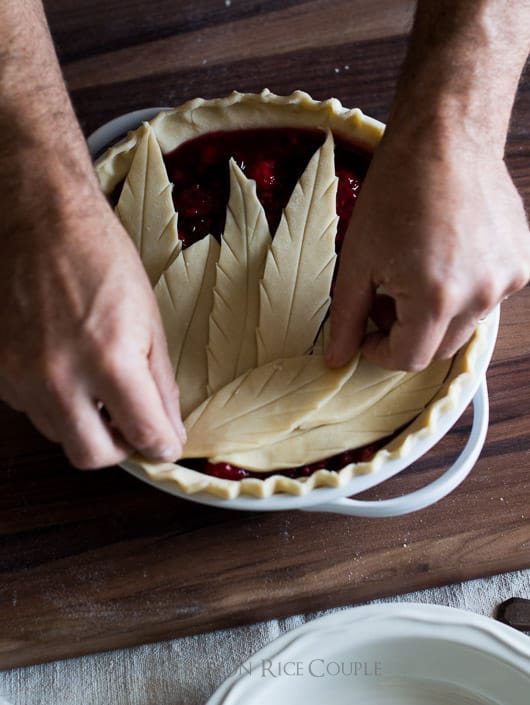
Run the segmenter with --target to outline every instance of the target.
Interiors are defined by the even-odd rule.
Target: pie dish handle
[[[419,510],[429,506],[448,494],[458,486],[470,472],[477,460],[483,447],[487,432],[489,416],[489,406],[486,380],[484,378],[473,398],[473,422],[468,441],[456,460],[444,474],[431,483],[420,489],[406,495],[386,500],[364,501],[347,498],[340,498],[331,502],[310,507],[305,511],[313,511],[330,512],[354,516],[375,517],[385,517],[396,516]]]

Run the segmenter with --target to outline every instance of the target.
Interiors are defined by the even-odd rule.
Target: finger
[[[50,414],[46,410],[33,408],[25,413],[35,428],[44,436],[49,440],[56,443],[60,442],[61,435],[54,422]]]
[[[149,356],[149,364],[151,372],[161,398],[165,410],[172,425],[182,444],[186,442],[186,432],[182,420],[179,401],[179,391],[169,357],[167,350],[167,344],[161,326],[156,333],[151,352]]]
[[[96,390],[111,417],[113,426],[119,430],[126,442],[146,457],[159,460],[173,461],[181,455],[182,443],[172,424],[164,407],[160,393],[151,373],[147,359],[141,358],[126,364],[124,360],[121,365],[114,365],[113,369],[108,369],[101,388]]]
[[[50,414],[59,433],[59,440],[68,459],[76,467],[80,469],[93,469],[111,466],[121,462],[131,455],[132,449],[108,424],[98,409],[97,403],[90,398],[83,389],[79,389],[71,395],[69,406],[66,411],[61,405],[51,408]]]
[[[0,399],[16,411],[23,411],[23,404],[20,397],[20,393],[12,383],[7,379],[0,379]]]
[[[418,315],[414,317],[408,317],[405,321],[397,319],[388,334],[377,332],[368,335],[363,344],[363,352],[370,361],[383,368],[410,371],[418,371],[424,369],[431,362],[443,339],[447,327],[444,319],[433,319]]]
[[[10,383],[0,385],[0,390],[5,401],[16,411],[24,413],[39,432],[48,439],[53,442],[59,442],[60,437],[60,433],[56,427],[53,416],[49,412],[48,394],[37,385],[30,385],[26,382],[21,382],[17,391]]]
[[[365,276],[361,278],[354,268],[348,266],[349,259],[347,255],[347,251],[343,250],[343,255],[336,280],[330,312],[330,335],[326,353],[327,364],[332,367],[339,367],[345,364],[356,354],[360,347],[365,333],[367,320],[372,304],[374,293],[370,280]]]
[[[61,444],[68,459],[78,469],[92,469],[110,466],[121,462],[131,455],[132,449],[107,421],[103,413],[102,405],[94,400],[85,388],[62,365],[56,365],[44,381],[40,380],[27,381],[20,387],[20,403],[23,410],[38,430],[50,440]]]
[[[496,305],[508,299],[510,295],[516,291],[517,283],[512,283],[500,293],[494,291],[491,286],[477,292],[471,301],[463,308],[462,313],[455,315],[448,325],[445,335],[435,355],[438,359],[446,359],[452,356],[464,345],[469,341],[478,324],[486,318]]]
[[[450,323],[442,340],[434,356],[437,359],[447,359],[451,357],[469,341],[481,319],[486,316],[487,311],[482,315],[474,315],[464,314],[454,317]]]

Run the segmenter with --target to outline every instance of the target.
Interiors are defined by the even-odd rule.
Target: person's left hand
[[[458,135],[452,134],[453,144],[445,146],[428,134],[425,139],[408,144],[405,139],[384,138],[374,157],[354,211],[342,250],[331,310],[331,333],[327,353],[328,365],[340,366],[353,356],[361,346],[366,357],[382,367],[416,371],[427,366],[433,359],[450,357],[468,340],[479,320],[506,297],[523,287],[530,277],[530,238],[523,205],[505,166],[495,150],[480,152],[469,144],[464,134],[459,145]],[[380,329],[365,336],[367,319],[371,316]],[[379,286],[385,291],[384,297],[376,293]]]

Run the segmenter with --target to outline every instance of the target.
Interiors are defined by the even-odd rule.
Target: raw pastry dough
[[[220,453],[229,453],[258,447],[286,436],[335,394],[352,375],[357,365],[357,358],[339,370],[332,370],[327,367],[323,357],[310,355],[276,360],[250,370],[211,396],[188,417],[185,422],[188,437],[184,452],[186,457],[207,457]]]
[[[299,425],[299,429],[272,444],[260,446],[253,451],[218,455],[212,462],[223,462],[257,471],[267,471],[284,468],[296,467],[334,456],[348,448],[355,448],[372,443],[392,433],[416,417],[425,407],[439,390],[451,366],[451,360],[443,360],[432,364],[422,372],[406,374],[396,386],[371,404],[361,403],[357,409],[354,405],[349,411],[350,416],[344,420],[326,425],[314,425],[318,417],[318,412]],[[380,385],[383,390],[386,386],[384,380]],[[378,390],[375,384],[376,399]],[[333,397],[329,403],[333,405]],[[307,430],[300,429],[303,425]]]
[[[186,416],[208,396],[207,389],[208,370],[206,352],[209,316],[212,306],[216,264],[219,254],[219,244],[212,236],[208,236],[182,251],[161,277],[155,288],[155,295],[159,306],[168,344],[168,351],[180,392],[180,404],[182,416]]]
[[[177,229],[177,216],[174,209],[171,193],[172,186],[168,178],[161,151],[151,126],[146,123],[139,130],[138,141],[133,160],[116,207],[116,213],[135,244],[137,248],[152,285],[156,283],[163,272],[179,253],[181,245]]]
[[[395,387],[407,376],[407,372],[387,370],[377,367],[362,355],[355,373],[336,395],[335,395],[311,417],[311,427],[341,422],[359,414],[379,400]],[[301,428],[308,428],[307,424],[302,424]]]
[[[258,322],[259,304],[259,283],[263,275],[265,260],[271,242],[271,238],[265,212],[257,197],[255,182],[246,178],[233,159],[230,162],[230,194],[225,225],[217,267],[212,310],[210,316],[207,354],[208,358],[208,392],[212,394],[257,364],[256,326]]]
[[[335,238],[337,227],[336,202],[337,180],[334,167],[334,144],[332,134],[328,132],[325,142],[312,158],[303,174],[296,185],[283,214],[267,257],[263,279],[261,283],[259,323],[257,330],[258,350],[258,364],[262,365],[271,360],[288,356],[305,354],[310,351],[327,312],[330,300],[330,292],[335,260]]]

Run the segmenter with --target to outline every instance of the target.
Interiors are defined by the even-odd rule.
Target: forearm
[[[505,140],[518,81],[528,53],[530,40],[530,0],[418,0],[415,21],[405,62],[383,140],[374,155],[343,244],[332,304],[330,344],[327,354],[330,365],[341,366],[361,347],[366,358],[379,366],[407,370],[420,370],[434,359],[451,357],[470,338],[479,321],[504,299],[526,285],[530,275],[530,240],[524,209],[503,161]],[[367,317],[380,321],[380,329],[365,335]],[[383,319],[378,289],[382,285],[392,302],[386,301]]]
[[[35,201],[36,189],[45,183],[50,190],[56,192],[58,202],[69,200],[59,195],[70,190],[72,182],[93,184],[94,176],[87,150],[67,93],[47,26],[40,0],[0,0],[0,127],[2,138],[0,145],[0,201],[7,202],[16,194],[16,209],[10,208],[10,214],[44,206],[42,198],[40,205]],[[48,202],[47,207],[54,206]]]
[[[408,128],[414,133],[430,133],[431,137],[452,148],[454,138],[460,147],[463,141],[473,148],[492,150],[502,155],[512,107],[520,76],[530,49],[530,0],[418,0],[415,20],[407,56],[388,122],[390,131],[398,130],[403,136]]]

